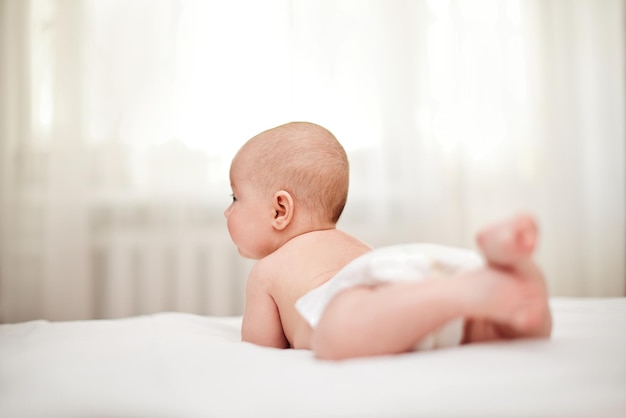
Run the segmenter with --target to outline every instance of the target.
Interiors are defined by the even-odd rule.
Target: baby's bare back
[[[371,250],[368,245],[344,232],[334,229],[326,230],[307,233],[294,238],[270,256],[264,260],[272,264],[270,269],[273,273],[271,288],[272,296],[278,307],[284,333],[293,348],[310,349],[311,328],[295,309],[295,302],[306,293],[326,282],[347,264],[357,257]]]

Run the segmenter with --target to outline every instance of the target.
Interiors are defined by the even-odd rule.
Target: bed
[[[164,313],[111,320],[56,322],[38,321],[0,325],[0,417],[458,417],[626,417],[626,298],[596,299],[570,298],[551,298],[555,325],[552,340],[531,340],[478,344],[441,350],[337,362],[317,361],[309,351],[272,349],[239,342],[240,317],[210,317],[181,313]]]

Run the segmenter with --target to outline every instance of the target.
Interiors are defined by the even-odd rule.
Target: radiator
[[[251,261],[242,259],[231,241],[224,225],[211,227],[178,229],[174,232],[166,228],[143,228],[129,227],[101,230],[93,237],[90,267],[93,286],[93,317],[98,318],[117,318],[166,311],[176,311],[210,315],[240,315],[243,309],[245,282],[251,265]]]

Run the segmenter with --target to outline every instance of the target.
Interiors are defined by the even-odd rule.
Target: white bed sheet
[[[419,417],[528,417],[626,417],[626,298],[612,299],[551,299],[555,325],[552,339],[478,344],[428,352],[336,362],[318,361],[308,351],[268,349],[239,341],[240,318],[207,317],[180,313],[166,313],[115,320],[59,322],[34,321],[0,326],[0,417]]]

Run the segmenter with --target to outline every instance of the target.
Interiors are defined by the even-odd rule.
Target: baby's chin
[[[260,260],[268,256],[273,253],[277,249],[271,248],[258,248],[252,251],[247,250],[240,248],[242,247],[237,247],[238,252],[240,256],[247,259],[256,260]]]
[[[257,260],[261,258],[263,258],[256,255],[250,253],[246,251],[241,249],[242,248],[237,247],[238,252],[240,256],[247,259]]]

